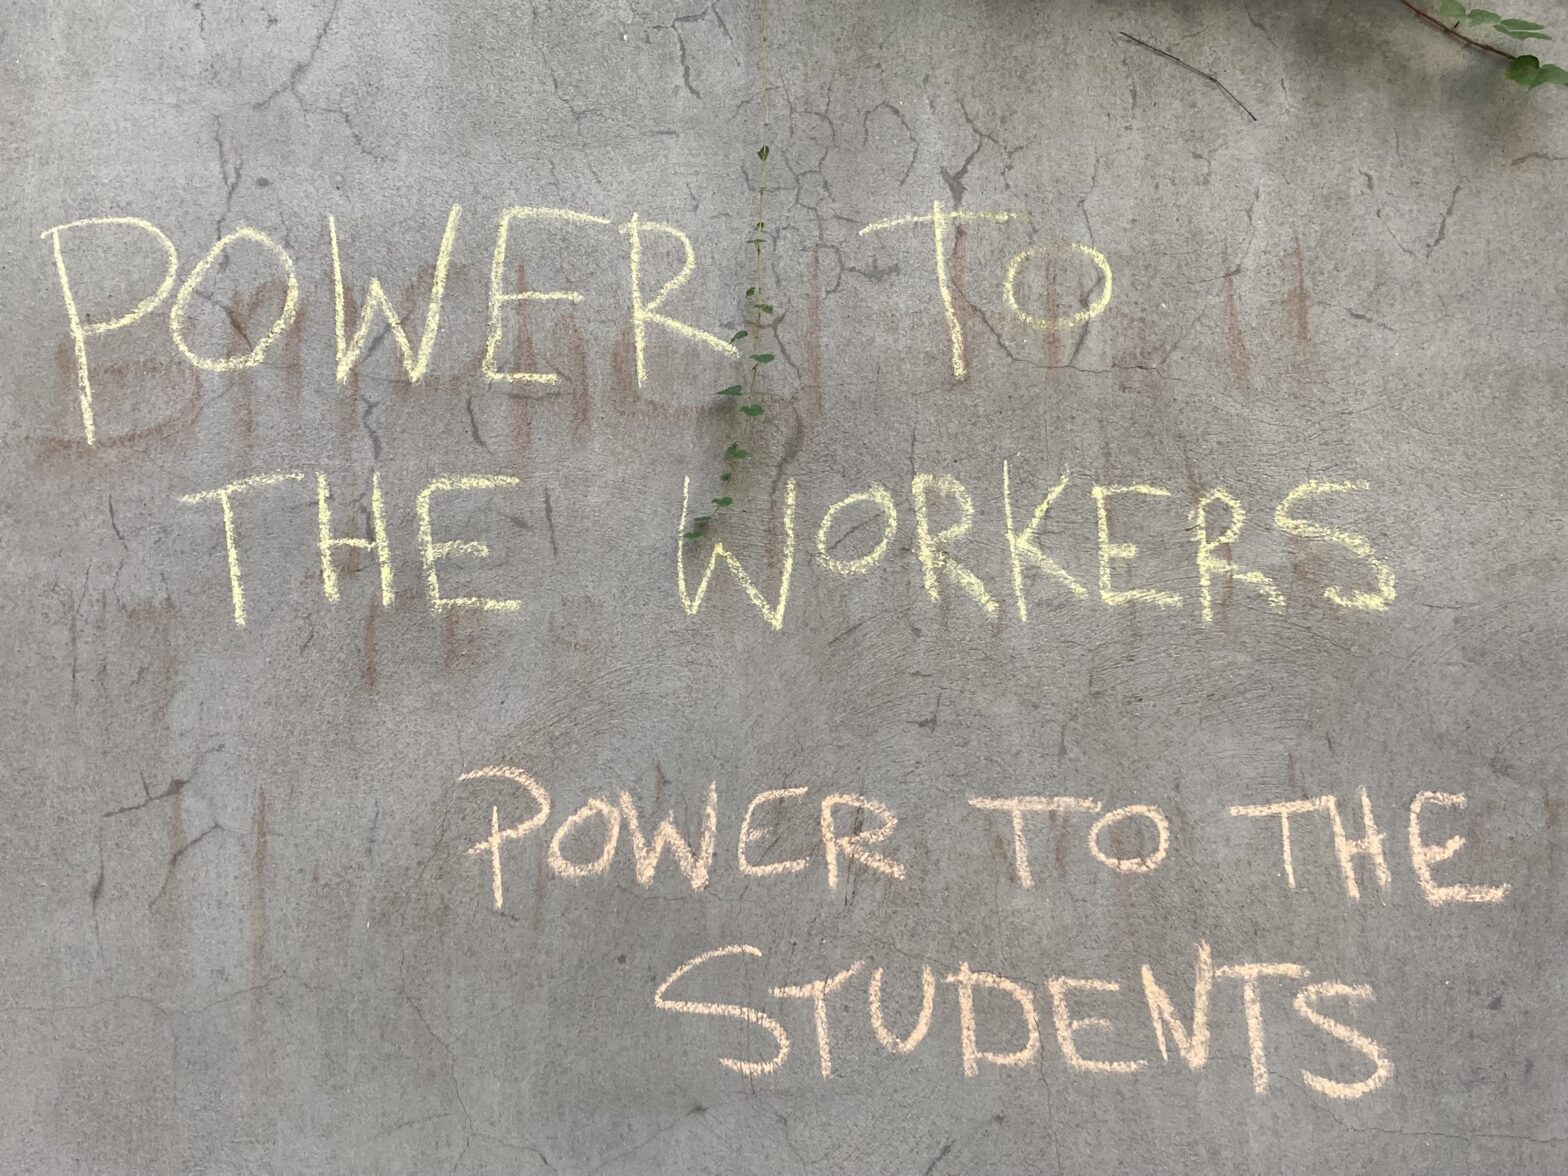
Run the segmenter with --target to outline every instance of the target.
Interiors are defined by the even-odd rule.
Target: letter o
[[[591,798],[563,821],[552,836],[547,855],[547,861],[552,872],[560,877],[578,879],[598,875],[608,870],[617,847],[621,824],[621,816],[618,809],[600,798]],[[606,821],[604,845],[598,858],[588,863],[571,862],[564,858],[560,848],[566,837],[579,825],[597,815]]]
[[[1089,849],[1095,858],[1105,866],[1122,873],[1148,873],[1157,868],[1166,857],[1169,845],[1169,825],[1163,813],[1156,807],[1145,805],[1129,805],[1104,814],[1090,828],[1088,838]],[[1114,858],[1101,851],[1098,842],[1100,834],[1110,826],[1133,817],[1144,817],[1154,824],[1158,837],[1158,844],[1153,854],[1135,858]]]
[[[171,338],[185,358],[200,370],[219,372],[251,367],[260,363],[271,344],[294,323],[298,310],[299,286],[294,263],[285,250],[264,233],[248,226],[243,226],[218,241],[192,270],[180,288],[170,311]],[[185,322],[187,306],[209,269],[231,245],[242,240],[252,241],[270,250],[280,262],[285,273],[287,290],[284,304],[278,318],[262,339],[245,355],[214,358],[197,355],[185,341]]]
[[[889,491],[881,484],[873,483],[868,490],[853,494],[831,505],[824,514],[817,536],[818,553],[823,563],[832,570],[842,575],[854,575],[866,572],[884,556],[897,529],[897,512],[895,503]],[[844,508],[860,502],[874,502],[886,518],[884,533],[879,543],[869,554],[854,560],[840,560],[828,554],[827,539],[837,513]]]
[[[1100,315],[1111,301],[1113,283],[1111,267],[1103,254],[1089,246],[1075,242],[1056,244],[1042,244],[1029,247],[1015,256],[1009,264],[1004,281],[1004,293],[1009,307],[1022,322],[1041,331],[1066,330],[1078,326]],[[1024,262],[1034,257],[1066,256],[1073,253],[1080,253],[1088,257],[1103,274],[1103,291],[1090,306],[1071,315],[1058,318],[1035,316],[1023,310],[1016,298],[1015,284],[1018,272]]]

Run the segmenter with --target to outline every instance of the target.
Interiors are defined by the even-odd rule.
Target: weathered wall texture
[[[0,934],[0,1169],[44,1173],[1538,1173],[1568,1169],[1564,794],[1568,97],[1525,92],[1395,2],[773,2],[769,5],[77,2],[12,6],[0,42],[4,694]],[[1115,279],[1103,314],[1042,332],[1010,307],[1003,282],[1020,252],[1065,241],[1098,250]],[[428,369],[413,383],[379,312],[357,364],[338,380],[330,217],[335,219],[351,339],[376,276],[418,351],[451,207],[460,204]],[[1013,298],[1029,317],[1073,316],[1106,292],[1087,251],[1020,260]],[[735,499],[685,556],[692,593],[717,536],[755,580],[759,609],[722,561],[695,616],[677,590],[684,477],[696,504]],[[717,792],[713,861],[698,892],[670,850],[644,887],[623,789],[644,837],[670,811],[700,873],[709,782]],[[689,236],[696,269],[652,311],[777,358],[755,369],[653,317],[634,330],[630,240],[640,236],[644,311],[681,265],[679,238]],[[328,600],[318,548],[318,472],[327,480],[330,536],[374,540],[377,476],[394,599],[385,602],[375,550],[332,547],[338,601]],[[1007,816],[970,799],[1086,797],[1117,817],[1090,841],[1093,812],[1023,813],[1023,863]],[[182,287],[216,240],[246,225],[268,236],[298,273],[293,320],[269,343],[287,285],[265,242],[242,238]],[[928,1034],[906,1055],[878,1040],[867,997],[878,967],[888,1032],[914,1030],[926,966],[934,984]],[[247,624],[236,626],[221,502],[181,497],[275,473],[229,500]],[[82,319],[94,432],[89,446],[55,240]],[[508,206],[558,207],[604,219],[514,218],[491,315],[497,225]],[[1144,966],[1190,1035],[1194,1005],[1209,1012],[1206,1051],[1151,1016]],[[860,964],[822,1003],[832,1057],[821,1056],[811,997],[776,994]],[[752,1012],[655,1008],[655,989],[693,957],[742,945],[692,969],[667,997]],[[1229,810],[1329,797],[1292,818],[1289,879],[1276,817]],[[802,863],[794,873],[743,874],[736,841],[755,797],[750,862]],[[549,820],[515,837],[539,805],[497,766],[526,770],[550,796]],[[1063,575],[1011,542],[1065,476],[1033,539]],[[869,498],[823,513],[876,483],[898,514],[874,564],[887,516]],[[620,837],[604,874],[558,876],[595,858],[612,823]],[[1521,13],[1568,33],[1568,4],[1534,0]],[[482,369],[493,320],[495,367],[557,380],[491,380]],[[432,605],[426,554],[446,596],[519,606]],[[1250,983],[1243,964],[1295,965]],[[750,453],[719,483],[730,442]],[[583,297],[506,300],[521,288]]]

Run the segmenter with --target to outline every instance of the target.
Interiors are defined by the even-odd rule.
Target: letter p
[[[74,347],[77,369],[80,410],[87,443],[91,446],[95,441],[95,424],[86,346],[87,339],[126,327],[148,314],[169,296],[177,274],[178,258],[175,246],[167,235],[149,221],[133,217],[98,217],[80,220],[45,230],[40,237],[50,239]],[[61,235],[68,230],[97,225],[120,225],[140,229],[153,236],[163,248],[167,258],[166,274],[155,292],[122,316],[103,322],[85,323],[80,314],[61,246]]]

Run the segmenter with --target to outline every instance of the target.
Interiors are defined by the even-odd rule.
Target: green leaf
[[[759,160],[766,161],[769,156],[769,147],[766,145],[762,145],[759,149],[757,153]]]
[[[743,390],[742,385],[737,384],[724,389],[717,393],[717,395],[724,396],[738,396],[742,394]]]
[[[739,341],[739,340],[748,336],[748,332],[745,330],[740,330],[733,335],[730,341],[732,343]]]
[[[1539,31],[1545,27],[1540,23],[1521,19],[1499,19],[1496,26],[1505,31],[1513,30],[1524,31]]]
[[[1532,89],[1539,84],[1536,80],[1540,70],[1540,61],[1532,55],[1520,55],[1512,60],[1504,72],[1506,77],[1527,89]]]
[[[719,507],[727,507],[732,505],[733,499],[728,496],[723,496],[712,500],[715,505]]]
[[[711,521],[711,515],[704,515],[693,518],[692,522],[699,527],[704,526]]]
[[[1499,26],[1494,26],[1501,32],[1514,39],[1523,40],[1539,39],[1546,40],[1552,40],[1550,36],[1542,32],[1523,30],[1504,29]]]
[[[1550,84],[1568,86],[1568,69],[1552,64],[1542,65],[1536,76],[1535,85]]]
[[[770,315],[774,313],[774,307],[769,304],[760,303],[755,304],[755,308],[762,313]]]
[[[721,482],[726,482],[730,481],[732,476],[730,472],[726,471],[725,473],[721,474],[720,478]]]
[[[749,298],[756,294],[756,287],[748,287],[745,292],[745,296]]]
[[[1456,0],[1442,0],[1440,7],[1440,15],[1444,20],[1455,21],[1463,18],[1467,12],[1465,6]]]
[[[745,459],[748,455],[747,451],[739,447],[738,443],[731,443],[725,452],[724,456],[724,460],[729,461],[737,461]]]
[[[763,405],[758,404],[752,404],[739,407],[740,412],[750,417],[756,417],[762,415],[764,411]]]
[[[1474,26],[1484,24],[1496,24],[1501,18],[1497,13],[1482,9],[1476,9],[1468,12],[1464,19],[1466,24]]]
[[[693,541],[700,537],[696,531],[689,531],[682,534],[682,539],[689,541]]]
[[[750,356],[753,361],[760,364],[771,363],[774,359],[773,353],[762,353],[760,354],[754,354]]]

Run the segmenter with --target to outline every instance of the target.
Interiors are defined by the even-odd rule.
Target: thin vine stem
[[[755,216],[749,243],[753,246],[755,266],[753,285],[745,291],[747,313],[743,318],[744,327],[732,337],[731,344],[749,338],[750,366],[738,383],[724,389],[717,394],[731,399],[738,414],[753,420],[764,412],[758,387],[762,365],[773,362],[774,354],[752,350],[760,346],[764,316],[776,319],[774,308],[767,303],[763,288],[765,269],[764,247],[766,226],[767,163],[770,155],[770,85],[768,61],[768,2],[761,0],[758,44],[761,85],[762,143],[755,154],[759,162]],[[707,513],[694,517],[682,535],[683,542],[692,543],[704,536],[718,515],[734,503],[732,483],[739,466],[750,454],[738,441],[731,441],[724,451],[720,493]],[[749,404],[739,403],[743,398],[751,400]]]
[[[1403,6],[1420,18],[1454,38],[1471,47],[1483,50],[1510,62],[1514,60],[1514,55],[1481,41],[1469,37],[1458,31],[1456,26],[1451,27],[1417,6],[1409,0],[1397,0]]]

